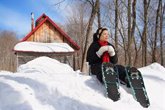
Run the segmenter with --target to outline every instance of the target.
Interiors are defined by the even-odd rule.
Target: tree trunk
[[[159,13],[160,13],[159,9],[160,11],[160,4],[161,0],[159,0],[159,3],[157,9],[156,17],[155,30],[155,34],[153,47],[152,56],[152,63],[155,62],[156,62],[156,52],[157,42],[157,38],[158,36],[157,37],[158,31],[158,25],[159,21],[158,20],[160,19],[158,19],[160,15]]]
[[[163,52],[163,30],[162,32],[163,26],[163,18],[165,10],[165,2],[163,6],[162,5],[162,0],[161,1],[161,10],[160,23],[160,49],[161,61],[161,65],[165,66],[164,65]]]
[[[144,0],[143,2],[144,10],[144,16],[143,14],[144,18],[144,24],[142,36],[142,66],[146,66],[147,64],[147,30],[148,26],[147,28],[148,18],[148,10],[149,2],[146,1],[148,0]]]
[[[118,49],[118,0],[116,0],[115,5],[115,47],[117,51]]]
[[[98,10],[97,14],[98,18],[98,28],[102,27],[101,26],[101,22],[100,9],[100,0],[98,0]]]
[[[87,50],[89,46],[88,47],[89,43],[89,39],[91,34],[92,28],[93,23],[96,15],[98,11],[99,0],[96,0],[96,1],[93,7],[92,8],[91,17],[90,15],[89,23],[87,29],[85,42],[84,49],[82,57],[81,71],[85,71],[84,68],[85,70],[84,65],[85,67],[86,58]]]
[[[136,23],[136,0],[133,0],[132,7],[132,14],[133,18],[132,23],[132,30],[131,28],[132,32],[131,30],[131,35],[133,39],[135,47],[135,58],[133,59],[137,60],[138,52],[135,39],[134,36]],[[132,64],[134,65],[136,63]],[[133,61],[135,62],[137,61]]]
[[[121,25],[121,29],[119,29],[119,32],[122,38],[122,41],[123,41],[123,48],[124,48],[124,64],[126,65],[127,64],[127,45],[126,45],[126,34],[124,30],[124,25],[122,20],[121,15],[118,16],[119,17],[119,20]],[[121,30],[122,29],[122,30]],[[122,34],[123,33],[123,34]]]
[[[128,13],[127,11],[128,21],[128,49],[127,47],[128,51],[128,64],[131,66],[132,65],[131,60],[131,50],[132,42],[131,29],[131,0],[128,0],[128,11],[127,9]]]

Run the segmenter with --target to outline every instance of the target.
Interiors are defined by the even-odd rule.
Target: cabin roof
[[[37,24],[33,30],[24,37],[21,41],[21,42],[25,41],[35,32],[46,22],[47,22],[47,21],[53,25],[60,34],[64,36],[65,39],[66,37],[66,40],[72,44],[72,46],[75,50],[79,50],[80,48],[77,44],[77,43],[72,40],[58,25],[53,21],[45,14],[43,14],[36,20],[36,24]],[[42,19],[44,20],[41,20]],[[40,21],[42,22],[39,22]]]

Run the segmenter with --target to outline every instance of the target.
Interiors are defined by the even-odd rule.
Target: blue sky
[[[66,9],[65,9],[69,0],[64,3],[64,2],[58,6],[56,6],[52,5],[64,0],[0,0],[0,30],[8,30],[16,32],[16,33],[19,38],[23,37],[30,31],[31,17],[31,12],[34,12],[34,18],[35,20],[44,13],[50,17],[51,19],[57,23],[64,23],[65,19]]]

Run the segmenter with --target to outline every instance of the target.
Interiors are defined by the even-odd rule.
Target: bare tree
[[[119,11],[118,9],[119,14],[118,15],[120,25],[121,26],[117,28],[119,28],[119,33],[121,37],[122,41],[121,39],[121,44],[119,45],[123,45],[120,47],[124,48],[121,50],[124,50],[124,58],[122,56],[121,59],[124,59],[124,64],[126,65],[127,63],[127,37],[126,30],[127,30],[125,25],[126,25],[124,21],[126,20],[126,19],[125,15],[126,17],[125,13],[127,12],[125,12],[127,9],[126,5],[123,1],[122,3],[123,5]],[[126,6],[126,10],[125,8]],[[122,63],[121,61],[120,63]]]
[[[118,0],[115,0],[115,47],[117,51],[118,49]]]
[[[148,9],[150,1],[151,0],[144,0],[143,3],[144,8],[144,12],[142,13],[144,13],[143,18],[144,16],[144,21],[143,19],[144,24],[142,36],[142,66],[147,65],[147,31],[148,17]]]
[[[159,1],[156,13],[155,27],[155,34],[153,43],[152,56],[152,62],[156,62],[156,49],[157,45],[158,33],[158,24],[159,26],[158,22],[159,24],[159,19],[158,19],[160,15],[160,8],[162,0],[159,0]]]
[[[98,28],[102,27],[101,26],[101,21],[100,8],[100,0],[98,0],[98,10],[97,14],[98,20]]]
[[[86,4],[81,2],[76,2],[75,4],[75,1],[73,5],[72,3],[71,9],[72,8],[70,13],[71,13],[67,18],[67,23],[65,25],[66,30],[69,35],[72,36],[73,39],[78,43],[81,48],[77,53],[74,58],[75,62],[75,67],[76,69],[80,69],[82,61],[83,60],[79,60],[82,59],[83,49],[86,30],[87,24],[86,16],[88,16],[88,12],[89,13],[87,9],[88,9],[88,5],[87,7]],[[74,9],[77,8],[76,10]]]
[[[1,60],[0,65],[0,70],[4,70],[13,71],[13,73],[16,69],[16,56],[15,56],[13,51],[12,50],[17,42],[18,42],[18,38],[17,40],[16,35],[14,32],[7,31],[4,31],[0,32],[0,52],[1,50],[0,55],[0,62]]]
[[[128,64],[131,65],[132,65],[131,62],[131,52],[132,42],[131,29],[131,0],[128,0],[128,8],[127,12],[128,20],[128,45],[127,43],[128,47],[127,49],[128,53]]]
[[[124,65],[130,64],[136,66],[142,66],[147,65],[147,63],[151,62],[152,58],[152,50],[154,46],[154,41],[156,41],[156,46],[155,44],[157,50],[160,49],[160,53],[158,50],[156,53],[155,60],[163,62],[163,58],[164,46],[163,44],[164,40],[163,35],[164,29],[163,18],[165,7],[160,5],[160,9],[158,18],[158,22],[156,24],[156,17],[157,14],[153,14],[155,13],[157,8],[158,8],[158,3],[162,1],[162,0],[157,1],[145,0],[141,1],[133,0],[115,0],[113,1],[100,1],[96,14],[98,18],[98,21],[95,21],[94,24],[95,27],[103,26],[107,27],[110,31],[111,37],[110,42],[115,43],[115,46],[118,51],[119,61],[120,64],[126,64]],[[86,41],[84,41],[82,46],[84,46],[85,47],[81,48],[83,50],[82,55],[87,52],[85,52],[88,47],[88,45],[91,41],[91,37],[86,37],[89,36],[87,35],[92,36],[88,34],[89,30],[89,26],[90,22],[89,21],[87,26],[86,24],[86,28],[83,35],[86,36],[81,38]],[[81,2],[88,3],[88,6],[90,3],[90,10],[92,6],[92,10],[96,4],[97,0],[81,0]],[[92,13],[90,16],[88,15],[89,18],[92,18]],[[85,61],[85,56],[81,59]],[[156,25],[158,23],[157,28],[157,33],[156,30]],[[157,40],[154,39],[157,34]],[[160,41],[159,39],[158,41],[159,37],[160,35]],[[81,66],[83,67],[82,64],[81,62]],[[104,16],[99,16],[102,15]]]
[[[132,38],[133,38],[135,50],[135,56],[133,65],[135,66],[136,62],[137,62],[138,52],[137,46],[136,43],[134,34],[135,34],[136,20],[136,0],[133,0],[132,5],[132,19],[133,17],[132,22],[132,26],[131,31],[132,29],[131,34]]]
[[[89,39],[91,34],[92,28],[93,23],[98,10],[99,2],[99,0],[95,0],[97,1],[95,2],[92,0],[93,1],[87,0],[87,2],[89,2],[91,4],[92,8],[92,10],[88,25],[87,29],[85,43],[84,47],[83,51],[84,49],[82,56],[82,57],[81,71],[84,71],[84,67],[86,60],[87,48],[88,50],[89,44]]]
[[[164,65],[163,50],[164,50],[163,45],[163,40],[164,42],[163,35],[163,18],[165,10],[165,4],[164,2],[164,6],[161,0],[160,14],[161,12],[160,19],[160,51],[161,61],[161,65]]]

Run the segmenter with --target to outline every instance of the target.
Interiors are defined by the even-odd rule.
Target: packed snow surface
[[[46,57],[40,57],[33,60],[19,67],[17,72],[14,73],[6,71],[0,71],[0,110],[165,110],[165,68],[158,63],[154,63],[148,66],[138,69],[141,71],[144,78],[144,81],[151,105],[147,108],[143,108],[135,99],[131,93],[130,89],[126,88],[124,85],[120,85],[120,90],[121,98],[119,101],[115,102],[108,98],[106,98],[105,91],[105,87],[97,80],[95,76],[90,76],[84,75],[78,71],[74,71],[69,65],[61,63],[56,60]]]

